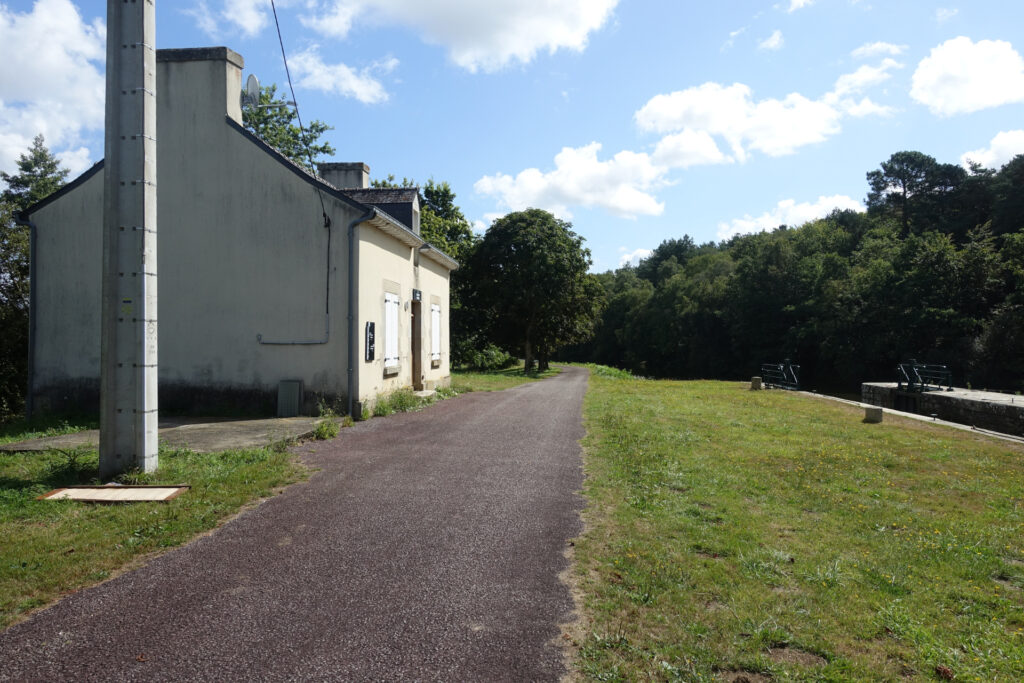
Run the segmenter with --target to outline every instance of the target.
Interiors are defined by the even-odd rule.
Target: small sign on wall
[[[413,289],[412,292],[412,300],[415,301],[421,301],[422,299],[422,291],[417,289]]]
[[[373,361],[375,358],[375,322],[367,322],[365,326],[365,361]]]

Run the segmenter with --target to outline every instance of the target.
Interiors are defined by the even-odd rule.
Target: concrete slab
[[[160,421],[159,438],[161,443],[176,448],[187,448],[203,454],[233,449],[259,448],[281,440],[306,438],[311,435],[316,424],[321,418],[307,417],[252,419],[243,420],[216,418],[165,418]],[[99,441],[99,430],[89,430],[81,432],[0,445],[0,452],[34,452],[54,449],[97,448]]]

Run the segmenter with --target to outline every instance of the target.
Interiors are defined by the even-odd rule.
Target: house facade
[[[240,101],[243,61],[239,54],[224,47],[157,51],[158,322],[160,410],[190,414],[275,413],[282,383],[302,388],[301,412],[313,412],[318,399],[351,401],[358,408],[397,388],[429,389],[449,383],[449,279],[457,263],[419,237],[419,191],[368,188],[368,168],[362,164],[322,164],[317,177],[296,165],[243,127]],[[93,410],[99,403],[103,220],[103,161],[23,214],[33,233],[29,403],[35,413]]]

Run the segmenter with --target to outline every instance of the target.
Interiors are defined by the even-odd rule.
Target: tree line
[[[565,358],[614,365],[651,377],[743,379],[758,373],[760,364],[790,359],[801,366],[804,386],[854,392],[862,381],[894,381],[896,363],[911,358],[950,366],[957,384],[1011,390],[1024,390],[1024,154],[997,170],[940,163],[921,152],[898,152],[868,174],[867,212],[839,211],[797,227],[779,226],[772,230],[699,246],[688,236],[665,241],[635,267],[627,266],[598,275],[605,298],[590,341],[564,349]]]

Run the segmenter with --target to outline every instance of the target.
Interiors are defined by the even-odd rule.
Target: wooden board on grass
[[[170,500],[187,490],[190,486],[76,486],[59,488],[38,497],[42,500],[76,500],[86,502],[111,503],[126,502],[162,502]]]

